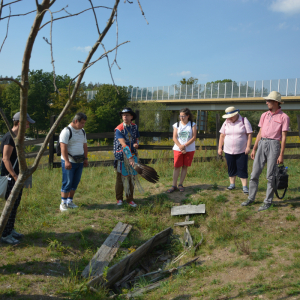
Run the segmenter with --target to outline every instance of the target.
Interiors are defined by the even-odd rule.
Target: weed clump
[[[268,257],[272,256],[272,253],[268,251],[261,246],[259,246],[257,252],[251,252],[250,254],[250,258],[255,261],[258,261],[263,260]]]
[[[288,214],[286,217],[286,221],[296,221],[296,216],[292,215],[293,214]]]

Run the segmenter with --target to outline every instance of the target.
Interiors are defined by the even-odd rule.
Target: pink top
[[[239,117],[234,123],[230,122],[227,118],[226,120],[223,124],[220,130],[220,133],[225,134],[224,147],[223,151],[226,153],[231,154],[239,154],[245,152],[247,145],[247,141],[248,137],[247,134],[252,133],[252,128],[250,123],[246,117],[245,116],[244,121],[240,114]]]
[[[261,127],[261,137],[273,139],[281,141],[282,139],[282,131],[288,131],[290,119],[289,118],[286,114],[282,112],[281,108],[280,108],[274,113],[268,111],[262,114],[258,126]]]

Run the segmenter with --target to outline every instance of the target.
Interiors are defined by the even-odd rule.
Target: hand
[[[251,153],[251,159],[253,159],[254,161],[255,155],[255,150],[253,149]]]
[[[83,166],[86,167],[88,167],[88,160],[84,160]]]
[[[133,157],[131,158],[129,158],[129,162],[131,166],[134,166],[135,163]]]
[[[246,147],[245,152],[245,153],[247,156],[250,152],[250,147]]]
[[[218,155],[221,156],[222,156],[222,152],[223,152],[222,148],[218,148]]]
[[[184,145],[180,145],[179,148],[181,151],[184,150],[185,150],[185,146]]]
[[[139,146],[136,142],[134,145],[133,143],[133,147],[136,149],[138,149],[138,145]]]
[[[284,159],[282,154],[280,154],[277,160],[277,164],[283,164],[283,161]]]
[[[181,150],[182,154],[186,154],[186,150],[184,149],[185,150]]]
[[[67,161],[65,161],[65,169],[68,170],[72,169],[72,166],[71,162]]]
[[[15,181],[17,181],[18,177],[19,176],[15,174],[15,175],[12,176]]]

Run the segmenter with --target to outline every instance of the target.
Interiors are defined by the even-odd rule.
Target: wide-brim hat
[[[13,117],[13,121],[19,121],[20,119],[20,112],[17,112]],[[29,121],[29,123],[33,124],[36,122],[32,119],[31,118],[27,112],[27,121]]]
[[[127,107],[128,108],[124,108],[121,112],[119,112],[120,117],[122,117],[122,114],[127,113],[131,114],[133,116],[132,120],[135,120],[136,116],[136,115],[132,110],[131,108]]]
[[[238,114],[239,114],[240,110],[235,108],[236,107],[231,106],[233,107],[230,107],[226,108],[225,113],[226,114],[221,117],[223,118],[229,118],[234,116]]]
[[[281,104],[285,103],[281,100],[281,94],[279,92],[275,91],[271,91],[267,97],[262,97],[267,100],[271,100],[279,102]]]

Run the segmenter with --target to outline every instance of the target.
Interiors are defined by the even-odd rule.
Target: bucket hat
[[[226,119],[234,116],[238,114],[239,114],[240,110],[235,108],[236,107],[231,106],[233,107],[230,107],[226,108],[225,113],[226,114],[222,116],[222,118],[226,118]]]
[[[19,121],[20,119],[20,112],[17,112],[13,117],[13,121]],[[27,121],[29,121],[29,123],[33,124],[36,122],[32,119],[31,118],[27,112]]]
[[[285,103],[282,101],[281,100],[281,94],[279,92],[275,91],[271,91],[267,97],[262,97],[267,100],[271,100],[279,102],[281,104]]]
[[[131,114],[133,116],[132,120],[135,120],[136,116],[136,115],[132,110],[131,108],[127,107],[128,108],[124,108],[121,112],[119,112],[120,117],[122,117],[122,114],[127,113]]]

